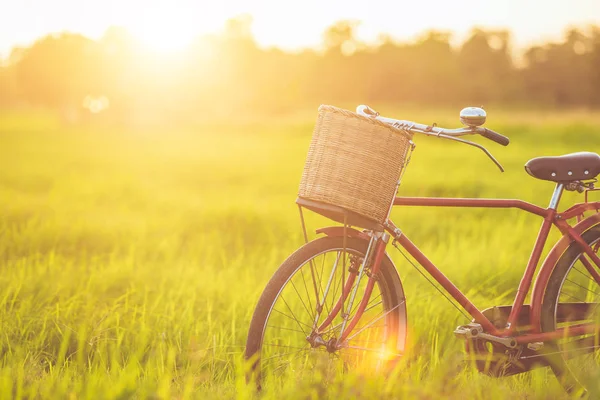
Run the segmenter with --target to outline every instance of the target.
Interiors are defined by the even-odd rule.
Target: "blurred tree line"
[[[328,28],[323,35],[323,49],[286,52],[275,48],[261,49],[252,36],[248,17],[228,21],[224,33],[197,39],[184,54],[165,56],[143,51],[126,30],[111,27],[101,40],[95,41],[79,35],[66,33],[42,38],[28,48],[15,48],[0,70],[0,107],[40,106],[58,110],[70,120],[76,120],[87,111],[122,121],[137,119],[198,117],[237,111],[284,112],[298,107],[317,104],[403,102],[432,105],[453,105],[501,103],[514,103],[550,107],[600,107],[600,27],[591,27],[585,31],[571,29],[560,43],[549,43],[527,49],[521,59],[515,60],[509,32],[474,29],[467,40],[458,47],[450,46],[451,34],[431,30],[414,43],[399,43],[388,37],[382,37],[379,45],[367,46],[356,39],[356,22],[341,21]]]

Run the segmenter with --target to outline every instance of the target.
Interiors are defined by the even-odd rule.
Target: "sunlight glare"
[[[132,20],[127,23],[127,27],[142,44],[145,47],[149,50],[164,53],[179,52],[185,50],[200,33],[203,23],[202,14],[193,12],[193,10],[187,9],[176,4],[160,3],[153,3],[145,7],[139,19]]]
[[[388,349],[383,348],[379,351],[378,356],[380,361],[388,361],[392,360],[398,356],[393,352]]]

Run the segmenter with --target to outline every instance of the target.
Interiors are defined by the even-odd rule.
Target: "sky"
[[[291,50],[319,46],[325,28],[334,22],[342,19],[361,20],[357,32],[360,39],[369,42],[375,42],[381,33],[386,33],[400,41],[411,41],[428,29],[449,30],[455,32],[455,39],[460,40],[466,36],[472,27],[494,28],[508,28],[513,34],[514,43],[518,47],[559,39],[568,26],[600,25],[600,0],[396,0],[301,0],[297,1],[273,0],[95,0],[0,0],[0,57],[7,57],[12,46],[27,46],[43,35],[65,31],[81,33],[94,39],[100,38],[110,25],[124,26],[149,47],[158,50],[172,51],[183,48],[196,37],[203,34],[217,32],[222,28],[226,19],[242,14],[251,14],[254,36],[262,47],[276,46]]]

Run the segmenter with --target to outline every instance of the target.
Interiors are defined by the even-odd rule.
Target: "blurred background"
[[[262,0],[253,2],[229,0],[216,4],[183,0],[108,2],[58,0],[47,2],[30,0],[3,4],[0,19],[0,108],[42,108],[58,112],[67,123],[93,119],[119,124],[195,121],[209,116],[245,113],[284,113],[322,103],[409,103],[429,106],[474,104],[564,108],[600,107],[600,4],[592,0],[579,0],[569,3],[557,1],[469,1],[439,2],[431,0],[407,3],[341,1],[292,3]]]

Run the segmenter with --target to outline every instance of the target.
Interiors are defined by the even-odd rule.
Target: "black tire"
[[[581,269],[586,270],[583,266],[577,263],[582,252],[578,245],[573,242],[564,252],[556,263],[549,279],[543,299],[541,317],[541,332],[553,332],[557,327],[556,311],[558,303],[565,300],[570,301],[586,302],[590,295],[583,299],[569,295],[564,287],[566,281],[568,286],[572,285],[572,280],[566,277],[581,279]],[[575,395],[582,396],[589,392],[597,394],[598,387],[590,387],[589,380],[584,378],[579,371],[579,366],[584,362],[575,358],[568,362],[563,348],[558,348],[565,340],[544,343],[544,351],[546,360],[559,381],[568,393]],[[600,225],[596,225],[586,231],[582,236],[586,243],[593,247],[600,239]],[[595,296],[600,293],[600,286],[597,286],[597,293],[592,295],[597,299],[593,302],[600,302],[600,297]],[[595,366],[596,360],[585,360],[593,364],[591,368],[598,370]],[[589,318],[598,318],[596,310]],[[589,292],[589,286],[587,289],[574,281],[577,286],[581,287]],[[585,357],[594,357],[594,354],[589,354]],[[592,351],[597,355],[597,348]]]
[[[260,389],[261,383],[261,376],[263,371],[261,356],[265,331],[270,321],[270,316],[281,293],[281,297],[288,283],[293,281],[295,274],[300,274],[303,266],[310,268],[309,261],[321,256],[326,257],[327,252],[337,252],[339,258],[343,248],[349,253],[360,257],[367,251],[368,241],[356,238],[330,237],[322,237],[308,243],[300,248],[285,260],[268,283],[259,300],[253,315],[249,329],[245,352],[245,359],[249,361],[248,365],[250,369],[248,376],[255,380]],[[386,341],[393,343],[398,354],[403,352],[406,341],[406,305],[404,301],[404,293],[400,280],[393,264],[387,255],[383,259],[380,269],[377,275],[375,287],[379,289],[382,300],[377,300],[387,310],[385,315],[379,318],[385,319]],[[323,346],[316,349],[309,346],[308,352],[319,350],[324,351]],[[355,304],[360,301],[361,296],[357,295]],[[334,266],[331,276],[336,274]],[[368,281],[365,275],[363,282]],[[350,274],[346,269],[345,274]],[[299,337],[302,333],[296,333]],[[391,364],[395,360],[389,360]],[[280,333],[285,334],[287,330]]]

